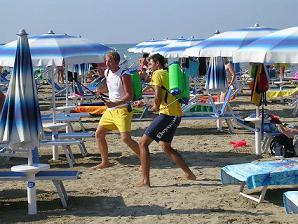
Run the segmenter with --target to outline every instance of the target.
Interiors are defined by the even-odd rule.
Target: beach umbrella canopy
[[[4,104],[0,118],[0,141],[8,144],[10,148],[15,148],[32,149],[39,145],[39,140],[43,132],[41,120],[40,111],[37,95],[37,90],[34,78],[30,51],[26,32],[22,29],[18,35],[17,46],[13,73],[11,77],[6,98]]]
[[[222,57],[213,57],[211,58],[210,59],[209,66],[207,72],[207,77],[206,84],[205,88],[210,92],[218,92],[223,91],[227,89],[227,85],[226,74],[223,59]]]
[[[157,40],[153,40],[142,42],[133,47],[128,49],[128,52],[135,53],[149,53],[149,54],[155,51],[160,48],[172,43],[184,40],[181,38],[177,39],[171,39]]]
[[[103,59],[104,54],[113,49],[104,45],[97,43],[81,37],[73,36],[65,34],[56,34],[51,30],[47,33],[42,35],[30,37],[29,39],[29,43],[32,59],[33,66],[57,66],[70,65],[85,63],[94,63],[98,62]],[[0,65],[3,65],[12,67],[14,63],[14,59],[17,45],[17,41],[13,41],[2,46],[0,46]]]
[[[189,56],[198,57],[215,57],[219,56],[224,57],[232,57],[234,52],[238,49],[258,39],[259,38],[269,34],[277,30],[278,29],[263,27],[256,24],[255,26],[241,29],[234,30],[216,34],[206,39],[197,45],[193,47],[189,48],[185,50],[185,55]]]
[[[293,27],[281,30],[280,30],[263,37],[243,47],[236,51],[233,57],[233,60],[239,62],[245,62],[268,63],[298,63],[298,27]]]
[[[184,51],[187,49],[200,43],[203,39],[197,39],[193,38],[191,39],[187,39],[175,42],[172,43],[160,48],[153,52],[154,53],[158,53],[162,55],[167,58],[178,58],[185,57]]]

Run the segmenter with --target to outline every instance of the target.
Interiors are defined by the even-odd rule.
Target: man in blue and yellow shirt
[[[181,121],[182,111],[181,106],[177,99],[169,93],[169,77],[167,69],[165,67],[165,58],[159,54],[154,54],[149,59],[149,67],[153,73],[151,80],[151,84],[154,88],[154,103],[151,109],[155,112],[159,112],[159,116],[155,118],[146,130],[139,144],[140,146],[140,154],[142,174],[142,180],[136,186],[150,186],[150,177],[149,173],[150,169],[149,146],[153,140],[159,143],[159,144],[164,151],[186,174],[186,179],[195,180],[196,178],[179,153],[171,147],[171,143],[177,128]]]

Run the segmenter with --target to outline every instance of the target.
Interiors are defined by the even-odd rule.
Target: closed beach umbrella
[[[40,137],[43,131],[42,126],[39,105],[37,97],[37,91],[33,73],[30,51],[26,32],[22,29],[18,35],[17,48],[15,56],[15,62],[6,97],[0,119],[0,140],[3,142],[7,142],[10,148],[21,148],[32,149],[38,145]]]
[[[226,74],[224,64],[222,57],[211,57],[210,60],[208,69],[207,73],[206,88],[209,92],[218,92],[223,91],[227,89],[227,85]]]
[[[178,58],[185,57],[184,51],[187,49],[200,43],[203,39],[197,39],[191,38],[193,39],[188,39],[175,42],[172,43],[158,49],[154,52],[152,53],[158,53],[162,55],[167,58]]]
[[[196,46],[189,48],[185,50],[185,55],[196,57],[215,57],[219,56],[224,57],[232,57],[234,52],[238,49],[258,39],[259,38],[269,34],[277,30],[273,28],[268,28],[260,26],[257,23],[255,26],[242,29],[238,29],[217,34],[216,34],[211,37],[206,39],[200,43]]]
[[[42,127],[40,111],[37,95],[37,90],[34,78],[30,50],[26,32],[22,29],[18,35],[18,36],[13,73],[11,77],[4,105],[0,118],[0,141],[8,144],[9,148],[28,150],[28,165],[23,165],[13,166],[10,170],[18,172],[25,172],[27,179],[28,214],[37,214],[36,199],[35,173],[41,170],[50,168],[48,164],[41,164],[33,163],[32,154],[33,149],[37,150],[40,138],[43,132]]]
[[[157,40],[153,40],[142,42],[133,47],[128,49],[128,52],[135,53],[149,53],[149,54],[155,51],[160,48],[172,43],[179,41],[180,41],[184,40],[182,38],[180,39],[173,39]]]
[[[47,33],[42,35],[30,37],[29,39],[29,43],[32,59],[33,66],[58,66],[71,65],[85,63],[96,63],[102,60],[105,53],[114,49],[106,46],[89,40],[81,37],[73,36],[65,34],[55,34],[52,30]],[[17,43],[18,42],[14,41],[4,45],[0,47],[0,65],[3,65],[12,67],[14,63],[14,59]]]
[[[236,51],[233,57],[233,61],[240,62],[270,63],[298,63],[298,27],[292,27],[286,29],[280,30],[263,37],[243,47]]]

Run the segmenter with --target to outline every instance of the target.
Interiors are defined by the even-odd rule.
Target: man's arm
[[[151,109],[153,109],[151,110],[155,112],[159,111],[161,102],[161,87],[157,86],[154,86],[154,101],[153,105]]]
[[[298,134],[298,128],[291,128],[285,127],[281,124],[277,124],[278,130],[285,135],[290,138],[292,138],[296,135]]]

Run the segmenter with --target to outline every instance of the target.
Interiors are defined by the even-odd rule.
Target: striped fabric
[[[43,132],[42,127],[39,104],[38,102],[36,85],[34,81],[33,73],[30,50],[26,33],[23,29],[18,35],[16,55],[15,56],[15,62],[13,72],[10,81],[7,94],[0,119],[0,142],[7,142],[11,148],[23,148],[32,149],[39,144],[39,138]]]
[[[236,51],[233,57],[233,61],[240,62],[245,62],[268,63],[298,63],[298,27],[292,27],[286,29],[280,30],[263,37]]]
[[[164,40],[153,40],[142,42],[133,47],[128,49],[128,52],[135,53],[149,53],[149,54],[155,51],[160,48],[172,43],[184,40],[182,39],[166,39]]]
[[[196,45],[200,43],[203,39],[185,39],[187,40],[183,40],[175,42],[174,42],[158,49],[154,52],[152,53],[158,53],[162,55],[167,58],[176,58],[185,57],[184,52],[186,49]]]
[[[63,66],[63,59],[66,65],[71,65],[85,63],[95,63],[103,60],[103,56],[106,52],[114,50],[106,46],[80,37],[67,35],[68,34],[55,34],[52,30],[49,33],[38,36],[34,36],[29,39],[29,44],[31,52],[33,66]],[[15,52],[16,52],[17,41],[13,41],[4,45],[0,47],[0,65],[3,65],[12,67],[14,63]]]
[[[210,92],[218,92],[226,90],[228,86],[227,81],[225,68],[224,64],[223,59],[222,57],[212,57],[211,59],[210,57],[210,62],[207,73],[207,77],[206,84],[205,88]]]
[[[196,46],[189,48],[185,50],[185,55],[196,57],[215,57],[219,56],[224,57],[232,57],[233,53],[239,48],[248,44],[258,39],[259,38],[269,34],[277,30],[272,28],[261,27],[257,24],[253,27],[249,27],[244,29],[240,29],[229,31],[214,35],[206,39]]]

